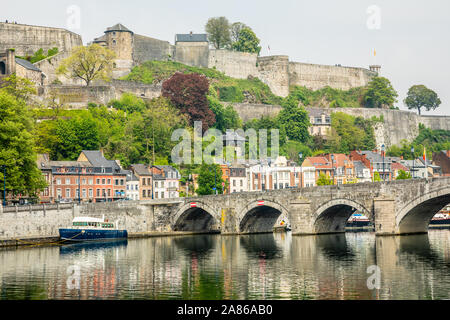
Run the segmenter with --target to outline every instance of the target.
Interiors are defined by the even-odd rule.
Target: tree
[[[309,141],[310,137],[308,129],[310,125],[310,121],[308,113],[302,106],[298,106],[297,102],[293,99],[285,100],[282,104],[283,109],[281,111],[278,116],[278,119],[280,123],[285,129],[286,134],[288,138],[296,141],[305,143]]]
[[[137,112],[141,112],[146,108],[145,103],[142,99],[133,94],[129,93],[124,93],[119,100],[115,100],[115,99],[109,102],[108,105],[113,107],[118,110],[122,110],[125,112],[130,113]]]
[[[410,109],[417,109],[419,116],[421,113],[421,109],[424,108],[428,111],[436,109],[441,103],[441,101],[436,93],[432,90],[423,85],[416,85],[411,87],[408,91],[407,96],[404,101],[405,105]]]
[[[0,89],[12,96],[21,101],[27,102],[30,100],[30,96],[37,93],[33,83],[29,80],[25,78],[17,77],[15,73],[5,78],[0,82]]]
[[[381,180],[381,178],[379,172],[374,172],[373,177],[374,182],[380,182]]]
[[[319,178],[317,180],[317,186],[331,185],[335,185],[334,184],[331,178],[330,178],[323,173],[322,172],[319,176]]]
[[[395,102],[397,102],[396,97],[397,99],[398,95],[387,78],[381,77],[374,77],[369,83],[367,90],[364,97],[364,101],[367,108],[382,108],[385,106],[392,108]]]
[[[209,107],[207,99],[207,95],[209,90],[209,82],[205,76],[193,73],[194,74],[184,74],[177,72],[169,79],[164,82],[162,86],[162,95],[170,100],[176,108],[180,110],[181,113],[186,115],[189,117],[190,125],[193,125],[195,121],[201,121],[202,123],[203,131],[205,131],[216,122],[215,116],[213,112]]]
[[[217,49],[221,49],[225,48],[229,46],[231,42],[230,27],[229,21],[224,17],[217,17],[215,18],[210,18],[207,23],[205,27],[206,33],[207,31],[209,41],[213,43],[214,47]]]
[[[231,25],[231,39],[233,43],[236,42],[238,42],[240,38],[240,34],[241,30],[245,28],[249,28],[248,26],[243,23],[239,22],[236,22]]]
[[[80,46],[73,49],[71,56],[63,60],[57,70],[57,75],[64,75],[69,78],[74,79],[82,79],[88,87],[93,80],[100,80],[109,81],[114,64],[115,54],[114,52],[97,44],[93,44],[87,47]]]
[[[239,116],[236,110],[231,105],[224,107],[217,98],[211,96],[207,96],[208,100],[209,106],[215,115],[216,121],[214,127],[220,131],[224,132],[228,129],[237,129],[242,127],[242,121]]]
[[[411,179],[411,174],[408,172],[403,171],[405,170],[399,170],[398,176],[397,176],[396,180],[400,180]]]
[[[43,189],[46,185],[41,173],[37,166],[37,156],[34,149],[33,122],[28,107],[25,102],[14,95],[9,93],[7,89],[0,89],[0,165],[5,166],[5,170],[1,170],[0,175],[1,182],[6,181],[6,189],[14,196],[19,194],[31,196],[35,196],[38,191]],[[7,173],[5,178],[4,171]]]
[[[198,179],[198,183],[199,187],[195,192],[199,195],[208,195],[215,194],[217,189],[218,194],[223,194],[222,187],[222,183],[226,182],[222,178],[222,171],[219,165],[215,164],[213,165],[201,164],[200,171]],[[216,190],[213,189],[216,188]]]
[[[259,54],[261,50],[260,41],[256,36],[254,32],[250,29],[250,28],[246,27],[239,31],[238,38],[238,40],[232,44],[232,48],[237,51],[244,52],[255,53],[259,55]]]

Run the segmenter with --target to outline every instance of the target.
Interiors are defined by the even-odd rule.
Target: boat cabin
[[[109,222],[108,220],[96,218],[88,217],[77,217],[73,219],[72,226],[76,229],[115,229],[115,223]]]

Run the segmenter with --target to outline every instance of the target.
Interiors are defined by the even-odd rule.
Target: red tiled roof
[[[399,163],[394,162],[391,164],[391,168],[394,170],[402,170],[406,172],[407,171],[409,171],[409,169],[403,165]]]

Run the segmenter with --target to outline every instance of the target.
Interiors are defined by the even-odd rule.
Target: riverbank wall
[[[116,203],[74,204],[46,204],[10,207],[0,207],[0,247],[31,245],[59,244],[59,229],[69,227],[75,217],[84,216],[102,218],[103,216],[111,222],[117,222],[118,228],[127,230],[130,238],[142,238],[158,236],[174,236],[196,234],[200,232],[175,232],[171,230],[170,211],[174,206],[178,206],[181,200],[165,201],[156,201],[147,202],[129,201],[120,204]]]

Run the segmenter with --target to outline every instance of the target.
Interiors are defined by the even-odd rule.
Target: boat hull
[[[59,232],[61,240],[71,242],[94,241],[100,241],[118,239],[125,239],[129,236],[126,230],[99,230],[91,229],[93,230],[85,229],[59,229]]]

